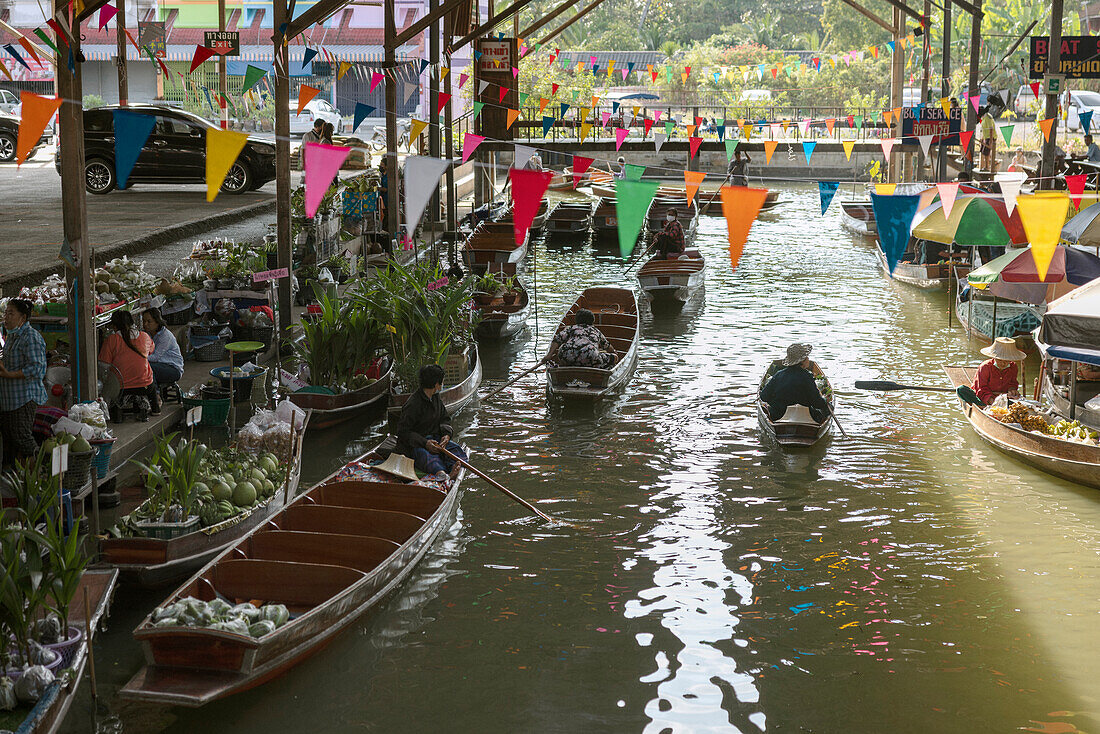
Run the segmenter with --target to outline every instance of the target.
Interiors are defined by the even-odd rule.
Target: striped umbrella
[[[915,238],[967,247],[1020,245],[1028,243],[1017,208],[1009,216],[1003,199],[987,196],[959,195],[955,201],[949,216],[945,216],[942,201],[936,202],[921,210],[914,216],[911,235]]]

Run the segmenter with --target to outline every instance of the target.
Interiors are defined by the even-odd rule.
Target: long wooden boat
[[[808,447],[817,443],[832,431],[833,420],[828,416],[821,423],[814,420],[807,406],[795,405],[789,406],[784,416],[777,420],[772,420],[766,404],[760,397],[760,393],[772,375],[782,367],[781,362],[776,361],[766,373],[759,384],[756,402],[758,420],[763,431],[782,446],[797,447]],[[829,406],[830,411],[835,410],[835,396],[828,378],[821,377],[819,387]]]
[[[312,432],[335,426],[362,415],[381,406],[385,398],[389,394],[393,372],[392,360],[387,358],[387,366],[383,375],[374,382],[360,389],[340,394],[322,394],[298,391],[289,395],[289,399],[297,406],[310,412],[310,418],[307,430]]]
[[[1029,432],[1013,425],[1003,423],[977,407],[959,399],[960,406],[975,432],[984,440],[995,448],[1017,459],[1048,473],[1079,484],[1100,488],[1100,446],[1084,444],[1063,440],[1049,435]],[[971,385],[978,368],[974,366],[945,365],[944,370],[954,386]]]
[[[592,217],[593,241],[599,243],[618,243],[618,228],[617,207],[615,197],[601,197],[598,201]]]
[[[495,296],[491,302],[485,304],[475,303],[474,308],[481,318],[475,330],[475,336],[480,339],[507,339],[518,333],[525,327],[531,308],[531,304],[527,289],[517,282],[516,287],[518,298],[515,303],[506,304],[502,296]]]
[[[673,260],[658,254],[641,266],[637,275],[643,296],[654,306],[681,307],[699,292],[705,281],[706,272],[705,259],[697,250],[687,250],[683,258]]]
[[[593,196],[615,199],[616,195],[614,174],[608,171],[590,168],[587,174]]]
[[[945,290],[950,280],[949,267],[946,263],[918,264],[911,262],[898,262],[892,274],[890,271],[889,266],[881,246],[876,244],[874,249],[880,266],[885,275],[894,280],[926,290]]]
[[[470,347],[470,364],[466,378],[457,384],[444,386],[439,395],[452,418],[474,399],[483,377],[483,369],[478,353],[477,345],[473,343]],[[391,392],[387,412],[390,422],[395,421],[399,416],[402,407],[412,393],[397,393]]]
[[[842,226],[852,232],[865,236],[873,236],[878,233],[871,201],[848,201],[841,202]]]
[[[574,323],[575,313],[581,309],[588,309],[594,313],[594,325],[608,340],[616,351],[619,360],[609,369],[573,366],[557,366],[551,361],[547,373],[548,390],[552,395],[593,400],[605,397],[624,387],[630,380],[636,367],[640,334],[637,301],[632,290],[613,287],[586,288],[561,319],[557,331]],[[552,344],[547,353],[547,359],[551,360],[557,348]]]
[[[143,537],[107,538],[100,542],[101,559],[97,567],[113,568],[119,570],[124,581],[135,583],[146,588],[153,588],[175,582],[193,572],[229,546],[262,524],[283,507],[296,492],[300,481],[303,435],[308,428],[310,418],[308,412],[305,423],[292,438],[292,464],[286,485],[276,489],[275,493],[264,502],[220,523],[169,539]]]
[[[478,225],[462,245],[462,255],[470,271],[479,274],[484,273],[491,266],[499,264],[509,264],[518,265],[526,255],[530,235],[529,231],[519,246],[515,244],[514,224],[510,222],[490,223],[484,222]]]
[[[651,202],[647,211],[646,220],[646,229],[650,242],[663,228],[667,213],[671,209],[676,211],[678,220],[683,228],[686,247],[693,244],[697,230],[699,217],[698,208],[694,199],[690,201],[684,198],[655,197]]]
[[[578,235],[586,232],[590,229],[593,213],[592,201],[582,202],[575,202],[569,201],[560,203],[548,217],[545,228],[549,236]]]
[[[49,685],[43,694],[27,714],[22,724],[15,730],[15,734],[53,734],[60,729],[75,697],[88,659],[89,646],[94,643],[95,635],[111,604],[119,574],[118,570],[88,570],[81,576],[69,615],[69,624],[81,629],[83,640],[74,656],[68,673]],[[86,619],[83,602],[86,591],[91,617]]]
[[[699,204],[700,214],[706,216],[723,216],[721,197],[717,190],[706,190],[700,189],[696,195]],[[769,189],[764,202],[761,206],[760,212],[765,213],[773,210],[783,203],[778,190]]]
[[[258,639],[220,630],[177,626],[157,628],[149,615],[135,628],[134,635],[144,649],[146,663],[120,692],[124,698],[195,707],[263,684],[323,648],[402,583],[453,519],[465,469],[446,485],[379,481],[377,476],[353,474],[354,479],[338,479],[348,468],[383,458],[375,449],[304,493],[278,514],[210,562],[166,600],[162,607],[190,596],[206,602],[219,598],[234,604],[255,600],[287,606],[292,618],[282,626]]]

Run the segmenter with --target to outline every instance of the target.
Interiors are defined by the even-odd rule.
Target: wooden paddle
[[[835,413],[830,406],[830,415],[833,421],[843,437],[848,438],[847,434],[840,423]]]
[[[936,387],[909,385],[901,384],[891,381],[856,381],[854,384],[855,388],[860,389],[878,391],[916,390],[949,392],[955,392],[955,389]]]
[[[449,451],[444,446],[440,445],[440,452],[466,468],[515,501],[548,522],[555,522],[552,518],[539,510],[528,502],[506,488],[461,458]]]
[[[710,206],[718,196],[721,190],[731,178],[733,174],[729,172],[721,184],[708,201],[706,205],[700,210],[700,214],[708,210]]]
[[[535,371],[545,364],[548,360],[549,356],[542,359],[533,366],[496,388],[485,394],[481,399],[485,399],[499,392],[508,387],[527,375]]]

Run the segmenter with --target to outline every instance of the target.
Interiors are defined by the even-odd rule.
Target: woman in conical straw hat
[[[1020,362],[1024,360],[1026,355],[1016,347],[1015,339],[1007,337],[997,337],[991,345],[981,350],[982,354],[991,358],[979,366],[972,387],[973,391],[982,402],[990,404],[1000,395],[1004,394],[1010,397],[1019,397],[1018,367]]]

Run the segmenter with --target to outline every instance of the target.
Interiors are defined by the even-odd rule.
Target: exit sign
[[[240,56],[239,32],[235,31],[205,31],[204,36],[204,46],[219,55],[226,56]]]

